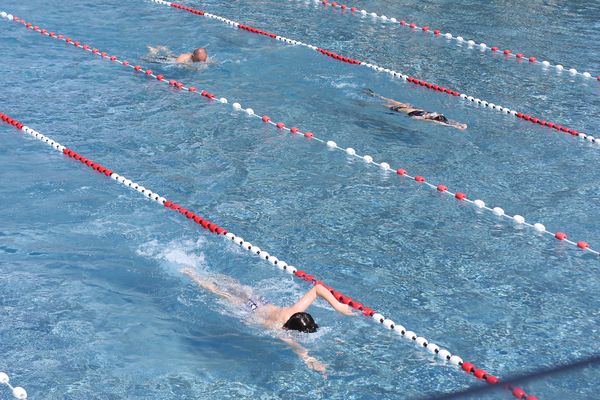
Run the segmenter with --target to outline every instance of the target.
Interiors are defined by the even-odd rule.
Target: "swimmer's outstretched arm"
[[[365,89],[365,93],[371,96],[380,98],[381,99],[386,101],[386,107],[396,107],[402,109],[414,109],[414,108],[411,104],[405,103],[400,102],[383,96],[375,92],[371,89],[366,88],[368,89]]]
[[[327,366],[323,363],[314,357],[309,355],[308,350],[301,345],[290,338],[282,337],[281,340],[288,344],[297,355],[303,360],[307,367],[317,372],[322,373],[325,377]]]
[[[299,312],[303,312],[308,309],[311,304],[319,297],[320,297],[327,301],[334,309],[342,314],[350,316],[354,314],[352,310],[348,305],[341,303],[324,287],[318,284],[314,286],[297,302],[292,306],[287,309],[292,314]]]
[[[412,118],[431,122],[446,126],[448,126],[461,130],[463,130],[467,128],[467,124],[448,119],[442,120],[442,121],[435,119],[434,114],[439,115],[441,114],[433,113],[428,113],[424,116],[416,116]]]
[[[462,123],[452,120],[448,120],[448,122],[446,123],[442,123],[435,121],[432,122],[436,122],[439,124],[449,126],[460,130],[464,130],[468,127],[466,123]]]
[[[244,303],[242,299],[224,290],[218,286],[212,281],[198,274],[194,269],[190,268],[183,268],[179,270],[183,274],[188,276],[201,287],[214,293],[233,304],[240,304]]]

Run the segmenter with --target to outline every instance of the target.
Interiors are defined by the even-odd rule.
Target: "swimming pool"
[[[61,142],[197,209],[244,237],[325,279],[329,284],[382,309],[417,332],[504,377],[597,354],[598,258],[469,207],[302,137],[287,136],[240,113],[180,93],[5,22],[0,47],[3,55],[2,103],[8,113]],[[327,380],[309,371],[284,344],[257,329],[247,327],[233,311],[178,276],[176,268],[188,264],[233,276],[259,289],[270,301],[290,301],[307,288],[218,240],[85,169],[2,125],[2,194],[8,207],[2,208],[1,368],[33,398],[216,398],[224,397],[417,398],[477,385],[473,379],[362,318],[343,319],[320,307],[315,312],[323,332],[304,341],[312,353],[330,366]],[[491,202],[596,245],[599,241],[595,161],[599,147],[351,65],[339,63],[297,46],[289,46],[145,1],[66,4],[36,1],[25,4],[10,2],[4,7],[47,28],[64,32],[186,82],[206,87],[291,124],[298,124],[345,147],[350,146]],[[352,56],[359,56],[452,87],[596,134],[599,84],[549,70],[542,74],[527,63],[508,62],[393,26],[346,18],[306,2],[185,3]],[[481,5],[432,2],[408,3],[360,2],[366,8],[421,21],[436,21],[451,31],[483,38],[576,67],[599,65],[597,12],[592,1],[559,7],[541,2],[532,21],[529,6]],[[365,87],[470,124],[464,133],[394,115],[361,92]],[[165,44],[180,51],[206,44],[217,62],[204,71],[143,62],[147,44]],[[538,382],[527,388],[541,398],[592,397],[594,374],[583,374],[573,379]]]

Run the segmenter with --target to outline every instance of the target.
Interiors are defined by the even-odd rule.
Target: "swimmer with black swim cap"
[[[457,121],[450,120],[442,114],[435,112],[429,112],[415,107],[410,104],[402,103],[392,99],[381,96],[370,89],[365,89],[365,93],[373,97],[377,97],[386,101],[386,107],[393,111],[406,113],[410,117],[414,119],[423,120],[432,122],[462,130],[467,129],[467,124],[457,122]]]
[[[309,313],[303,312],[298,312],[293,314],[283,326],[284,329],[289,330],[295,330],[306,333],[315,333],[318,327],[313,318]]]
[[[253,296],[251,288],[241,285],[230,277],[218,276],[219,283],[215,282],[216,274],[209,279],[198,274],[194,269],[184,268],[179,271],[188,276],[200,286],[218,295],[232,304],[245,306],[257,322],[270,329],[294,330],[305,333],[313,333],[317,331],[318,327],[311,315],[306,311],[315,300],[320,297],[327,301],[333,309],[344,315],[350,316],[354,315],[351,307],[338,301],[325,287],[319,284],[314,286],[307,292],[294,305],[287,307],[280,307],[267,303],[264,298]],[[294,351],[300,356],[309,368],[325,374],[326,366],[313,357],[309,356],[308,351],[289,337],[280,338],[291,346]]]
[[[152,56],[162,59],[166,61],[172,60],[178,63],[201,62],[207,62],[208,58],[208,54],[206,48],[201,47],[194,49],[192,53],[184,53],[177,56],[174,55],[171,50],[164,46],[158,46],[154,47],[150,46],[147,46]]]

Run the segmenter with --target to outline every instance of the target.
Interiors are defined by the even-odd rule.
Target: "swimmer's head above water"
[[[318,327],[313,318],[309,313],[303,312],[298,312],[293,314],[283,326],[283,329],[290,330],[296,330],[305,333],[313,333],[317,331]]]
[[[193,62],[206,62],[208,58],[208,56],[207,52],[205,48],[196,48],[193,52],[191,56],[192,63]]]
[[[202,287],[218,295],[232,304],[243,305],[251,309],[253,320],[270,329],[296,330],[305,333],[314,333],[319,328],[310,314],[305,312],[319,296],[330,304],[333,309],[344,315],[352,316],[354,313],[351,307],[338,301],[329,289],[320,284],[316,284],[291,306],[287,307],[278,307],[252,295],[252,289],[228,278],[218,281],[214,274],[209,277],[200,275],[194,268],[182,268],[180,271],[191,278]],[[305,363],[312,370],[325,374],[327,366],[315,358],[309,355],[308,351],[291,337],[287,335],[278,335],[280,339],[289,344],[294,351]]]
[[[156,60],[171,61],[173,60],[178,63],[201,62],[208,62],[208,54],[206,48],[202,47],[197,48],[192,51],[192,53],[184,53],[177,56],[167,47],[160,45],[155,46],[147,46],[151,56]]]

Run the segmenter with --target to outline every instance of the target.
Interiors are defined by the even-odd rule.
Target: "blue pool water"
[[[209,218],[281,258],[308,271],[432,341],[503,378],[570,362],[599,353],[600,259],[469,207],[300,137],[292,137],[223,106],[190,96],[2,20],[0,26],[0,110],[96,161]],[[284,398],[363,399],[426,398],[479,385],[473,377],[442,363],[364,317],[342,318],[321,304],[312,310],[322,328],[318,335],[299,339],[309,352],[329,366],[327,379],[307,369],[286,345],[268,333],[244,323],[239,313],[179,276],[182,265],[233,276],[279,305],[290,303],[308,287],[136,194],[4,125],[0,126],[0,351],[0,370],[10,373],[14,384],[26,387],[32,399],[143,399]],[[598,146],[381,75],[365,68],[339,63],[305,48],[290,46],[144,0],[7,1],[0,8],[37,24],[211,92],[374,157],[446,185],[548,227],[600,247]],[[382,65],[599,136],[600,83],[496,57],[402,28],[339,15],[307,1],[213,1],[184,3],[350,56]],[[560,2],[386,1],[356,1],[366,9],[428,25],[592,73],[600,70],[600,11],[596,1]],[[593,399],[599,368],[528,383],[525,389],[545,399]],[[463,132],[391,114],[361,91],[365,87],[470,124]],[[205,70],[143,62],[148,44],[164,44],[178,52],[206,44],[216,63]],[[0,399],[11,397],[7,389],[0,386]]]

